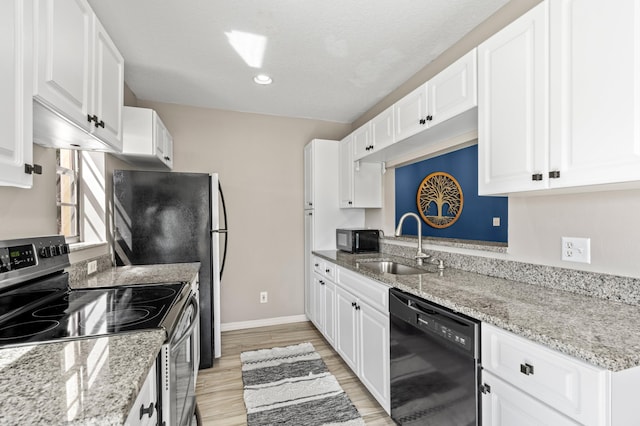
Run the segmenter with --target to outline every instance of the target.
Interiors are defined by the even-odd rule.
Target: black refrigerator
[[[217,174],[113,170],[113,212],[115,261],[117,265],[134,265],[200,262],[200,339],[201,347],[200,368],[209,368],[220,354],[220,282],[226,258],[227,236],[226,229],[227,223],[224,199]]]

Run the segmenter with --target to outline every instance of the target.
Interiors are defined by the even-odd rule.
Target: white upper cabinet
[[[34,99],[41,103],[70,122],[108,144],[107,149],[118,153],[122,147],[122,121],[121,114],[123,103],[124,73],[124,60],[96,17],[86,0],[36,0],[36,23],[35,56],[36,62],[34,84]],[[55,141],[37,140],[38,143],[55,145]]]
[[[398,142],[411,136],[427,128],[428,124],[427,117],[427,101],[428,83],[425,83],[410,93],[394,104],[395,138]]]
[[[373,150],[372,138],[371,137],[371,122],[367,122],[367,123],[359,128],[351,134],[353,138],[353,159],[358,160],[365,156]]]
[[[3,64],[0,68],[0,126],[3,132],[3,136],[0,140],[0,186],[13,186],[27,188],[32,187],[32,174],[25,171],[32,166],[32,68],[32,45],[33,19],[32,2],[21,0],[5,0],[0,5],[0,27],[3,34],[0,38],[0,52],[3,58]]]
[[[543,184],[540,176],[547,174],[548,138],[548,10],[547,3],[543,2],[500,31],[478,47],[478,82],[479,104],[478,108],[479,168],[478,190],[480,195],[512,192],[540,188]]]
[[[477,106],[477,58],[476,49],[473,49],[430,80],[428,86],[428,96],[427,119],[429,119],[429,127],[434,126]]]
[[[340,208],[382,208],[382,165],[378,163],[353,162],[353,151],[354,135],[352,134],[341,141],[339,147],[339,174],[338,178],[339,182],[340,204]]]
[[[371,120],[371,129],[372,145],[374,150],[377,151],[391,145],[395,142],[394,125],[394,108],[391,106]]]
[[[124,59],[96,17],[94,15],[94,68],[92,90],[93,111],[98,118],[98,124],[94,123],[94,132],[101,139],[106,141],[115,148],[122,149],[123,129],[122,111],[124,102]]]
[[[605,5],[595,0],[560,0],[552,2],[543,2],[479,46],[479,189],[481,194],[500,194],[542,189],[569,188],[640,181],[640,42],[640,3],[625,1]]]
[[[123,110],[123,146],[122,153],[116,155],[124,160],[133,164],[148,165],[160,165],[171,169],[173,165],[173,140],[171,135],[155,110],[146,108],[130,107],[126,106]]]
[[[550,2],[550,62],[551,72],[550,109],[550,152],[549,169],[556,178],[550,178],[550,187],[561,187],[610,183],[640,180],[640,2],[622,0],[604,3],[596,0],[560,0]]]

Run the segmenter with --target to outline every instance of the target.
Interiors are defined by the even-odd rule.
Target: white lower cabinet
[[[158,424],[158,412],[157,408],[158,398],[158,392],[157,373],[156,362],[154,362],[138,394],[125,423],[126,426],[149,426]]]
[[[609,372],[500,329],[483,323],[482,328],[482,359],[483,373],[482,382],[485,387],[489,386],[490,390],[483,392],[483,417],[488,425],[561,424],[608,425],[609,397]],[[559,419],[566,418],[563,423],[558,421],[530,423],[523,421],[513,422],[508,419],[556,419],[556,413]],[[509,384],[509,386],[497,381],[496,377]],[[526,399],[537,403],[520,403]]]
[[[389,342],[389,319],[388,310],[382,311],[367,302],[368,294],[359,292],[342,279],[342,275],[353,274],[339,267],[338,274],[338,283],[336,287],[336,315],[335,319],[336,333],[336,342],[334,347],[388,414],[390,410]],[[361,277],[360,283],[375,288],[374,293],[379,290],[388,296],[388,288],[371,280]]]
[[[501,380],[490,373],[483,371],[483,381],[489,388],[482,397],[481,405],[482,409],[482,426],[573,426],[581,424],[568,418],[523,392]]]
[[[332,264],[324,262],[317,258],[313,258],[313,271],[312,275],[310,296],[311,312],[310,318],[314,324],[322,333],[330,344],[334,345],[335,339],[335,299],[336,287],[333,282],[335,269]]]

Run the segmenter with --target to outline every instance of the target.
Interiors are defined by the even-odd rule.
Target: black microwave
[[[337,249],[343,251],[351,253],[356,253],[379,252],[379,230],[363,229],[336,229],[336,243]]]

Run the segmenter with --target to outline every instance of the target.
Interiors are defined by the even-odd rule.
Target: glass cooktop
[[[99,289],[73,290],[61,291],[38,302],[38,295],[31,293],[14,294],[12,304],[19,298],[35,300],[37,302],[29,304],[14,312],[0,324],[0,346],[9,346],[65,339],[98,336],[144,329],[150,329],[163,327],[168,330],[174,325],[170,322],[176,314],[168,315],[174,305],[178,305],[188,294],[184,282],[171,284],[139,285]]]

